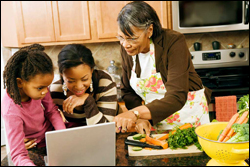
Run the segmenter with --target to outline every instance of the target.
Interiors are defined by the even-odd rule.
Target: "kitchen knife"
[[[142,148],[147,147],[158,149],[163,149],[163,147],[161,146],[152,145],[142,142],[132,140],[126,139],[125,142],[125,144],[130,145],[142,147]]]

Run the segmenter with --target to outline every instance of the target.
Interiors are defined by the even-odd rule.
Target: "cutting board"
[[[163,149],[157,149],[147,150],[143,148],[141,151],[134,151],[131,149],[135,146],[128,145],[128,152],[129,156],[147,156],[160,155],[164,155],[181,154],[187,154],[192,155],[192,153],[195,154],[199,154],[204,153],[198,149],[197,148],[195,145],[188,146],[187,149],[181,149],[179,148],[175,150],[169,149],[171,148]],[[158,138],[165,135],[166,134],[152,134],[152,137],[155,138],[155,137]],[[132,136],[128,136],[127,139],[132,140],[134,140]]]

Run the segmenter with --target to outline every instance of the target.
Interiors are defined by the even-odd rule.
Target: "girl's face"
[[[89,88],[92,80],[92,74],[93,70],[90,67],[90,66],[83,64],[82,64],[75,67],[72,67],[68,69],[64,70],[63,74],[61,74],[64,81],[65,84],[66,82],[66,85],[69,91],[73,94],[79,97],[83,96],[88,88]]]
[[[17,82],[20,92],[21,97],[21,101],[24,102],[28,101],[30,99],[38,100],[44,98],[48,91],[48,87],[52,82],[54,77],[54,73],[50,74],[38,74],[36,75],[28,81],[23,80],[19,78],[17,78]]]
[[[118,27],[118,39],[120,40],[120,44],[124,47],[128,55],[132,55],[130,56],[136,55],[140,53],[146,53],[149,51],[150,47],[150,41],[149,37],[151,37],[153,32],[153,26],[152,24],[146,29],[140,29],[136,27],[132,27],[132,31],[134,32],[134,36],[126,36]]]

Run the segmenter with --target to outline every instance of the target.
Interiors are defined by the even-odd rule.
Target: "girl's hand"
[[[83,105],[85,102],[85,101],[89,95],[90,94],[86,93],[83,96],[79,97],[75,96],[77,95],[73,95],[69,96],[65,101],[64,99],[63,106],[63,111],[68,113],[69,114],[73,114],[73,110],[75,107]]]
[[[114,117],[113,122],[117,123],[116,124],[116,133],[122,132],[123,133],[127,131],[128,130],[130,130],[137,120],[137,118],[135,114],[134,115],[133,111],[127,111],[125,112],[124,112]]]
[[[36,139],[31,139],[25,138],[24,141],[25,145],[25,149],[27,149],[27,150],[31,148],[36,147],[37,143],[35,143]]]
[[[144,129],[146,133],[148,135],[150,135],[151,125],[149,121],[147,120],[142,119],[138,119],[136,122],[135,131],[136,129],[137,133],[144,134]]]

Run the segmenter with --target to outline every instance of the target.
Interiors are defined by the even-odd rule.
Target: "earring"
[[[93,82],[91,80],[90,88],[90,92],[93,92]]]
[[[67,88],[66,83],[63,83],[62,90],[63,88],[64,94],[66,97],[67,95]]]

